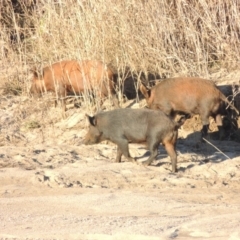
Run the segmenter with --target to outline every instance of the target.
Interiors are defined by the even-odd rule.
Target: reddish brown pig
[[[157,157],[159,144],[161,143],[164,145],[167,152],[171,158],[173,172],[177,172],[177,155],[175,150],[178,132],[178,128],[181,122],[177,123],[172,120],[164,113],[160,111],[155,111],[148,109],[131,109],[128,108],[124,109],[117,109],[110,111],[100,113],[92,117],[87,115],[90,124],[88,132],[84,140],[84,144],[94,144],[105,140],[109,140],[117,145],[117,153],[116,162],[120,162],[123,154],[129,161],[136,162],[136,160],[130,156],[128,145],[128,143],[139,143],[146,142],[150,152],[150,157],[145,161],[141,163],[144,165],[150,165],[153,160]]]
[[[100,61],[94,60],[88,60],[79,62],[75,60],[71,60],[67,61],[63,61],[55,63],[53,65],[45,67],[40,75],[35,71],[32,83],[30,90],[30,93],[40,96],[43,92],[48,91],[55,92],[58,98],[62,99],[62,103],[65,112],[66,108],[64,99],[66,98],[67,94],[72,93],[78,94],[87,91],[95,91],[97,96],[101,98],[105,97],[109,95],[113,96],[115,106],[118,106],[118,101],[115,95],[114,87],[113,82],[113,74],[111,70],[104,64]]]
[[[239,114],[238,110],[232,105],[212,81],[199,78],[193,78],[189,77],[187,78],[180,77],[167,79],[161,81],[155,86],[148,91],[142,84],[140,87],[141,92],[142,92],[146,99],[148,107],[152,109],[157,109],[161,110],[173,118],[178,113],[191,114],[189,115],[199,114],[201,118],[203,126],[202,131],[202,136],[207,135],[209,124],[209,118],[210,116],[214,118],[218,127],[220,131],[220,137],[224,135],[222,127],[222,117],[225,113],[226,105],[227,103],[232,108]]]

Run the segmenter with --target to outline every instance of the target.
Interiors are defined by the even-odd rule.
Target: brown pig
[[[40,96],[43,92],[47,91],[51,91],[56,93],[57,98],[60,98],[63,106],[64,112],[66,109],[65,99],[68,93],[80,94],[87,91],[90,92],[94,90],[97,96],[101,98],[105,97],[109,95],[113,96],[115,106],[118,106],[118,101],[116,97],[113,82],[113,74],[111,70],[104,64],[100,61],[94,60],[79,61],[73,60],[68,60],[55,63],[50,66],[43,68],[42,74],[38,74],[35,70],[33,73],[34,74],[30,91],[31,94]]]
[[[89,126],[89,130],[84,140],[84,144],[94,144],[105,140],[109,140],[117,145],[117,153],[116,162],[120,162],[123,154],[129,161],[136,162],[136,160],[130,156],[128,145],[128,143],[139,143],[146,142],[150,152],[150,157],[145,161],[141,163],[144,165],[150,165],[153,160],[157,157],[159,144],[162,143],[164,146],[171,159],[172,165],[172,172],[177,172],[177,155],[175,150],[178,132],[178,128],[181,122],[177,123],[170,119],[164,112],[147,109],[131,109],[128,108],[124,109],[117,109],[110,111],[99,113],[92,117],[87,115],[90,124]]]
[[[176,78],[171,78],[160,81],[158,84],[149,90],[148,90],[142,84],[140,87],[141,92],[142,92],[146,99],[148,107],[152,109],[158,109],[164,112],[169,116],[174,117],[178,113],[182,113],[190,115],[199,114],[201,118],[203,126],[202,131],[202,136],[207,135],[209,124],[209,118],[210,116],[214,118],[218,127],[220,131],[220,139],[224,134],[222,127],[223,123],[222,121],[222,117],[225,113],[226,107],[226,103],[232,108],[239,114],[238,110],[231,104],[223,94],[212,81],[204,79],[191,77],[178,77]]]

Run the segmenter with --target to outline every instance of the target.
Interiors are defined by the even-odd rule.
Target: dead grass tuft
[[[1,30],[0,39],[0,65],[1,79],[5,79],[4,90],[6,94],[27,94],[30,83],[30,70],[34,67],[40,69],[57,61],[68,59],[76,59],[80,60],[91,59],[100,60],[111,65],[116,74],[121,75],[121,82],[129,72],[136,77],[138,82],[140,74],[156,74],[160,77],[166,77],[182,75],[207,77],[211,74],[227,68],[227,72],[238,69],[240,57],[240,24],[240,2],[236,0],[229,2],[222,0],[200,0],[186,1],[167,0],[159,1],[155,0],[145,1],[132,0],[126,1],[102,0],[87,0],[83,1],[73,0],[51,1],[11,1],[3,0],[0,4],[0,26]],[[83,98],[90,108],[92,104],[91,93],[87,93]],[[118,91],[121,102],[123,87],[120,81]],[[95,104],[99,110],[98,99]],[[133,86],[137,87],[135,81]]]

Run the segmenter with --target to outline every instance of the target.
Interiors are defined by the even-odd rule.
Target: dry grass
[[[0,37],[1,81],[7,81],[7,88],[12,92],[20,92],[26,95],[29,84],[29,69],[35,66],[39,69],[54,62],[65,59],[98,59],[110,64],[117,73],[124,73],[127,68],[132,72],[157,72],[162,77],[177,75],[186,75],[207,77],[212,72],[225,68],[229,71],[237,68],[239,64],[240,52],[240,4],[238,0],[227,1],[223,0],[186,0],[182,1],[172,0],[159,1],[155,0],[146,1],[132,0],[125,1],[105,0],[63,0],[59,1],[37,0],[35,5],[32,1],[20,0],[14,7],[10,1],[4,0],[1,3],[0,25],[1,31]]]

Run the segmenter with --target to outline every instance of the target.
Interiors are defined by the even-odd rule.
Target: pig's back
[[[169,125],[175,126],[175,124],[166,114],[161,111],[152,110],[148,109],[133,109],[128,108],[124,109],[117,109],[110,111],[104,112],[97,115],[100,119],[99,123],[105,128],[107,128],[111,131],[113,131],[117,132],[118,130],[122,132],[132,131],[135,130],[145,134],[149,129],[155,127],[156,125],[160,125],[164,126]]]

